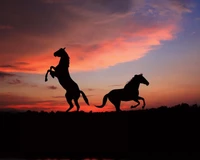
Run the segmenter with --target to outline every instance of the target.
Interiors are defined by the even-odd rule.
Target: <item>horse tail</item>
[[[103,102],[101,106],[96,106],[95,104],[95,106],[99,108],[103,108],[105,105],[107,101],[108,95],[107,93],[103,98]]]
[[[89,105],[89,103],[88,99],[83,91],[80,90],[80,94],[81,93],[83,98],[85,102]]]

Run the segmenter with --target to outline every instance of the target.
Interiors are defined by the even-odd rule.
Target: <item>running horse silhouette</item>
[[[132,100],[138,103],[134,106],[131,106],[131,108],[135,108],[140,104],[139,100],[141,100],[143,101],[143,105],[142,107],[144,110],[145,104],[146,106],[144,98],[139,96],[139,89],[140,83],[146,84],[148,87],[149,83],[143,76],[143,74],[138,74],[140,75],[134,75],[130,81],[123,87],[125,88],[120,89],[116,89],[112,90],[103,97],[103,104],[100,106],[95,106],[102,109],[105,105],[107,101],[107,97],[109,99],[111,103],[115,106],[117,112],[121,111],[120,106],[120,102],[123,101],[128,101]]]
[[[74,100],[74,102],[77,108],[77,111],[79,111],[80,107],[78,100],[80,96],[80,92],[82,94],[83,98],[88,105],[89,105],[89,102],[84,92],[79,89],[79,87],[76,82],[74,82],[70,76],[69,71],[69,59],[70,59],[66,51],[65,52],[65,48],[60,48],[60,49],[53,53],[55,57],[60,57],[60,59],[59,63],[56,67],[52,66],[51,66],[49,70],[47,70],[45,77],[45,81],[49,80],[47,78],[49,71],[52,78],[57,77],[58,80],[60,84],[66,91],[65,97],[70,107],[69,108],[66,112],[68,112],[72,109],[74,105],[73,106],[72,100]],[[53,68],[54,70],[54,71],[52,70]]]

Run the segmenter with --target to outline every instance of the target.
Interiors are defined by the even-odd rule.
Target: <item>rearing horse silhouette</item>
[[[138,74],[140,75],[135,75],[124,87],[123,89],[116,89],[112,90],[103,97],[103,104],[100,106],[95,106],[102,109],[105,105],[107,101],[107,97],[109,99],[111,103],[115,106],[117,112],[121,111],[120,106],[120,102],[123,101],[128,101],[132,100],[138,103],[137,105],[133,106],[131,106],[131,108],[135,108],[136,107],[140,104],[139,100],[143,100],[143,104],[142,108],[144,108],[146,104],[144,98],[139,96],[139,87],[140,83],[146,84],[148,87],[149,83],[143,76],[143,74]]]
[[[78,100],[80,96],[80,92],[82,94],[83,98],[88,105],[89,105],[89,102],[84,92],[79,89],[79,87],[76,82],[74,82],[70,76],[69,71],[69,59],[70,59],[66,51],[65,52],[65,48],[60,48],[58,51],[54,52],[54,56],[56,57],[60,57],[60,59],[59,63],[56,67],[52,66],[51,66],[49,70],[47,70],[45,77],[45,81],[49,80],[47,78],[49,71],[52,78],[57,77],[58,80],[60,84],[66,91],[65,97],[70,107],[69,108],[66,112],[68,112],[72,109],[74,105],[73,106],[72,100],[74,100],[74,102],[77,108],[77,111],[79,111],[80,107]],[[51,70],[54,69],[54,71]]]

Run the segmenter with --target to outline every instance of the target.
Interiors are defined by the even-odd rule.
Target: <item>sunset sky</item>
[[[136,74],[143,73],[144,77],[150,82],[150,86],[140,85],[140,96],[144,97],[146,101],[146,108],[155,108],[163,105],[172,106],[184,102],[190,104],[200,104],[200,1],[196,0],[35,0],[31,1],[27,0],[0,0],[0,7],[0,110],[11,109],[15,109],[24,111],[28,110],[41,111],[65,111],[69,106],[64,97],[65,91],[60,85],[57,79],[53,79],[49,74],[48,82],[44,82],[44,77],[47,70],[51,65],[56,66],[60,58],[52,56],[54,52],[65,46],[70,58],[70,66],[69,70],[72,78],[86,94],[91,105],[87,106],[81,96],[79,100],[81,106],[81,110],[87,112],[91,110],[95,112],[108,111],[115,111],[114,107],[108,100],[106,106],[102,109],[95,108],[94,105],[101,105],[103,96],[112,89],[121,88]],[[121,103],[121,110],[130,110],[130,106],[137,103],[133,101]],[[140,104],[136,109],[142,109]]]

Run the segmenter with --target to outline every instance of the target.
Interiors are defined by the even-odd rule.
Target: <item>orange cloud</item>
[[[184,13],[187,13],[191,11],[188,6],[188,3],[177,0],[173,1],[153,1],[150,3],[147,1],[127,0],[122,3],[121,1],[102,1],[98,3],[94,1],[86,0],[83,5],[81,1],[43,1],[40,5],[41,10],[46,10],[50,17],[46,18],[47,15],[36,13],[31,10],[27,11],[31,16],[34,21],[28,21],[27,23],[20,22],[13,24],[17,20],[10,22],[12,26],[19,25],[19,30],[12,29],[12,37],[6,31],[4,39],[0,39],[0,46],[2,49],[0,52],[1,57],[0,62],[1,63],[0,70],[7,72],[20,72],[43,73],[52,65],[56,66],[60,59],[53,57],[53,52],[62,47],[67,47],[67,51],[71,59],[70,71],[84,71],[101,69],[121,63],[136,60],[146,55],[149,51],[162,44],[162,41],[172,40],[180,29],[179,23]],[[46,5],[53,7],[51,11],[47,10]],[[56,8],[51,3],[57,3]],[[28,19],[25,13],[23,18]],[[52,24],[51,18],[56,22]],[[17,62],[25,62],[23,65]],[[44,18],[47,25],[44,24]],[[65,19],[62,15],[66,15]],[[26,26],[30,22],[30,25]]]
[[[115,65],[116,64],[134,60],[136,60],[142,57],[151,50],[153,46],[161,45],[161,40],[169,40],[173,38],[173,32],[177,29],[176,26],[170,25],[162,28],[150,28],[142,29],[136,33],[125,33],[126,36],[117,38],[111,41],[104,41],[99,44],[95,45],[71,45],[66,49],[69,54],[70,58],[70,69],[73,73],[73,71],[83,71],[100,69]],[[3,67],[0,66],[0,70],[7,71],[19,71],[23,72],[44,73],[52,65],[56,66],[59,60],[59,59],[54,57],[53,54],[56,50],[48,50],[48,53],[40,53],[39,55],[28,57],[20,57],[15,61],[29,62],[25,65],[20,65],[20,67],[9,67],[11,66]]]

